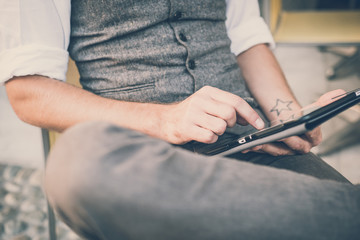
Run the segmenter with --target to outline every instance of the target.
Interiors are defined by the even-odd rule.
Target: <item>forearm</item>
[[[262,44],[253,47],[239,55],[237,59],[249,89],[272,124],[276,124],[296,117],[301,108],[295,97],[289,87],[282,71],[277,61],[271,51],[266,45]],[[274,155],[282,155],[300,153],[308,153],[312,147],[318,145],[321,141],[321,132],[319,127],[299,137],[295,136],[284,139],[280,142],[259,146],[253,151],[265,152]]]
[[[283,73],[276,59],[270,49],[266,45],[263,44],[257,45],[244,52],[237,57],[238,62],[250,91],[258,102],[266,115],[271,120],[279,119],[283,121],[291,118],[294,113],[301,108],[294,96],[287,83]]]
[[[6,83],[6,87],[9,99],[12,106],[19,118],[30,124],[41,127],[55,130],[60,132],[77,123],[86,121],[97,120],[109,121],[118,125],[140,131],[155,136],[159,135],[160,118],[161,108],[166,106],[161,105],[140,103],[124,102],[114,100],[101,97],[84,90],[59,81],[39,76],[16,77]]]
[[[219,135],[223,134],[228,126],[234,126],[236,122],[243,124],[248,123],[259,129],[265,125],[259,116],[246,101],[235,95],[212,87],[204,87],[183,101],[172,104],[160,104],[125,102],[100,97],[84,90],[56,80],[38,76],[16,77],[5,84],[10,101],[19,118],[35,126],[61,131],[80,122],[95,120],[101,120],[111,122],[123,127],[129,128],[176,144],[181,144],[194,140],[206,143],[212,143],[216,141]]]

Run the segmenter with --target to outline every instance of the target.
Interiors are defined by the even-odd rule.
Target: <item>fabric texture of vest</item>
[[[225,24],[226,16],[226,4],[224,0],[79,0],[72,0],[70,55],[76,61],[81,77],[81,82],[84,88],[104,97],[127,101],[169,103],[183,100],[205,85],[210,85],[241,96],[251,104],[255,105],[254,100],[250,96],[242,77],[234,55],[230,51],[230,40],[227,36]]]

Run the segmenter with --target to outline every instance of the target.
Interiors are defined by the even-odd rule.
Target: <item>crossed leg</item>
[[[65,132],[51,152],[46,169],[45,186],[49,201],[63,220],[78,234],[88,239],[173,239],[310,239],[353,239],[360,235],[360,186],[328,180],[324,180],[291,171],[226,158],[201,156],[173,146],[167,143],[136,132],[105,123],[92,122],[78,125]]]

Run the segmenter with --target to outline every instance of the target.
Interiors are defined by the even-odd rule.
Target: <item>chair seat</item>
[[[359,45],[360,41],[360,11],[305,11],[300,12],[294,11],[282,12],[280,18],[279,24],[274,34],[275,41],[278,43],[288,43],[293,44],[295,43],[307,45]]]

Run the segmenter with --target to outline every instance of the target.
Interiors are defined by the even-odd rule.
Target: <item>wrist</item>
[[[266,108],[265,113],[267,117],[270,121],[272,126],[273,125],[285,122],[293,119],[298,118],[302,108],[300,104],[294,99],[276,98],[278,99],[274,100],[270,106]]]
[[[178,110],[177,112],[176,104],[164,104],[166,105],[161,105],[161,110],[158,112],[157,117],[158,115],[159,126],[158,137],[168,142],[175,144],[180,144],[184,142],[181,139],[182,134],[180,132],[178,128],[180,124],[177,120],[181,119],[178,115]]]

